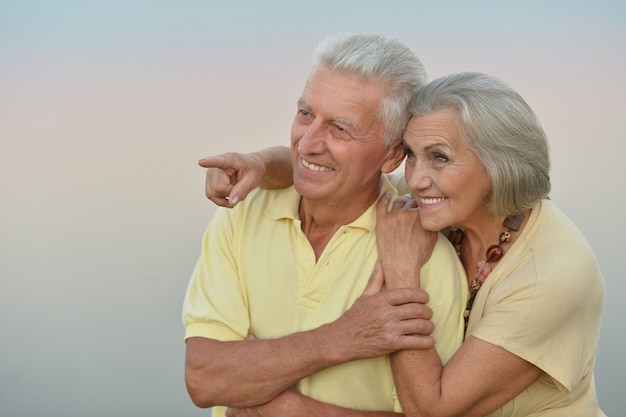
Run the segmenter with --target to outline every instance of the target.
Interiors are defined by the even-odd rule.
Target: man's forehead
[[[347,84],[336,84],[332,82],[307,83],[297,104],[300,109],[313,113],[316,117],[321,116],[355,124],[359,121],[363,122],[370,119],[379,112],[382,97],[381,90],[375,87],[372,89],[370,84],[358,82],[359,83],[354,82]]]

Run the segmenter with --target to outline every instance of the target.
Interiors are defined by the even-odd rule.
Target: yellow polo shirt
[[[331,239],[317,263],[312,247],[302,231],[298,213],[300,196],[293,187],[276,190],[255,190],[233,209],[218,209],[204,236],[201,255],[189,284],[183,307],[185,337],[205,337],[223,341],[242,340],[250,333],[261,339],[271,339],[316,328],[341,316],[362,293],[378,258],[375,235],[376,209],[375,203],[352,223],[341,227]],[[349,408],[365,410],[399,410],[388,356],[378,358],[354,361],[329,368],[302,380],[299,385],[300,392],[317,400]],[[430,307],[434,310],[435,334],[438,350],[442,360],[447,361],[462,343],[463,327],[462,313],[467,295],[467,286],[463,269],[453,248],[441,235],[432,256],[421,272],[422,287],[430,294]],[[398,195],[386,178],[382,178],[381,194],[388,190]],[[214,407],[213,417],[224,416],[224,407]]]

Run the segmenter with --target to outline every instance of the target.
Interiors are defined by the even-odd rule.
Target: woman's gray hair
[[[508,85],[488,75],[477,73],[460,73],[446,76],[431,82],[417,94],[411,104],[410,111],[413,116],[421,116],[446,108],[453,108],[457,110],[461,127],[468,147],[474,151],[482,162],[492,182],[491,200],[488,204],[492,213],[496,215],[510,215],[532,207],[538,201],[548,197],[551,187],[549,175],[550,163],[548,142],[544,131],[535,114],[521,96]]]
[[[352,34],[348,33],[330,36],[321,42],[315,50],[313,60],[314,65],[324,65],[330,69],[356,75],[368,80],[380,82],[389,87],[389,93],[381,99],[379,115],[384,127],[383,144],[390,146],[395,142],[400,140],[409,118],[408,107],[412,97],[426,82],[426,75],[423,65],[410,49],[395,39],[375,34]]]

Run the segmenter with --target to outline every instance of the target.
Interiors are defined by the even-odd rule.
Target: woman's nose
[[[405,174],[406,178],[407,184],[412,191],[415,191],[428,188],[432,183],[432,178],[428,175],[427,170],[423,163],[416,162],[406,166]]]

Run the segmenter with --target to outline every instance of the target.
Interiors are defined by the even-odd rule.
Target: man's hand
[[[399,350],[408,349],[426,349],[434,347],[435,341],[430,335],[434,329],[434,324],[430,321],[432,317],[432,311],[426,304],[428,300],[428,295],[425,291],[418,288],[401,288],[393,290],[382,291],[384,280],[382,265],[378,262],[363,293],[357,300],[350,309],[334,322],[330,326],[337,348],[349,350],[354,355],[353,359],[372,358],[392,353]]]
[[[250,191],[257,187],[262,180],[266,170],[263,160],[255,154],[228,153],[220,155],[207,157],[199,161],[200,166],[207,168],[205,188],[206,197],[218,205],[225,207],[233,207],[240,201],[244,200]]]

